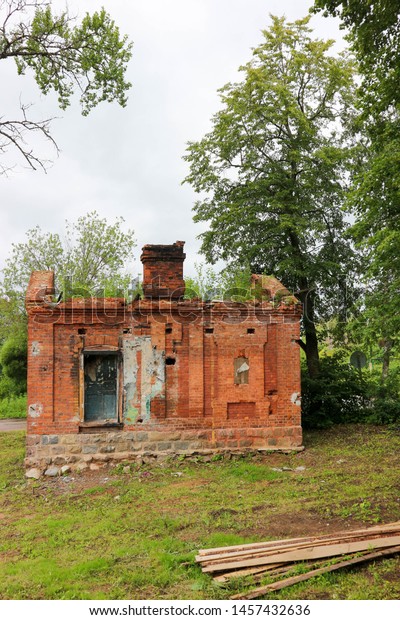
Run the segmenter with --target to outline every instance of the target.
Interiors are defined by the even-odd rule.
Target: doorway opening
[[[117,353],[109,352],[92,352],[90,353],[84,353],[84,422],[95,422],[99,421],[108,422],[118,422],[118,357]]]

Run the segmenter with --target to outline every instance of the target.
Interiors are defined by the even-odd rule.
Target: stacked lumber
[[[234,578],[252,576],[253,581],[260,581],[266,577],[278,578],[278,580],[246,593],[235,595],[231,599],[245,599],[256,598],[271,591],[275,591],[318,575],[400,552],[400,521],[393,523],[350,531],[343,531],[328,535],[287,539],[200,550],[195,560],[200,563],[203,572],[212,574],[216,582],[225,583]],[[299,569],[299,562],[306,572],[288,577],[287,576]]]

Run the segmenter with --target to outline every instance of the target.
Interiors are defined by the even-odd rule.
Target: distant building
[[[121,298],[76,299],[54,304],[54,272],[33,271],[26,296],[26,304],[29,320],[27,465],[69,464],[73,467],[89,461],[100,462],[132,460],[137,456],[174,453],[207,454],[216,451],[299,449],[302,443],[300,404],[300,356],[298,343],[301,306],[275,278],[253,275],[252,282],[257,298],[250,302],[185,300],[183,274],[184,242],[171,245],[145,245],[142,253],[144,298],[129,303]]]

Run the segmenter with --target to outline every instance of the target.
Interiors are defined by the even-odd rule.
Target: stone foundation
[[[85,463],[130,462],[145,457],[165,457],[175,455],[205,455],[226,452],[269,451],[299,451],[303,449],[301,445],[301,427],[274,428],[267,429],[259,428],[220,429],[196,431],[185,430],[168,433],[164,431],[132,431],[47,435],[28,435],[27,440],[27,455],[25,461],[26,467],[37,466],[45,467],[52,464],[57,466],[70,465],[74,469]]]

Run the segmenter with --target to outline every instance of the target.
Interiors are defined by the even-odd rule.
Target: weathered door
[[[117,380],[118,373],[117,354],[93,354],[84,354],[84,376],[85,380],[84,399],[84,420],[87,422],[103,420],[117,420],[118,415]]]

